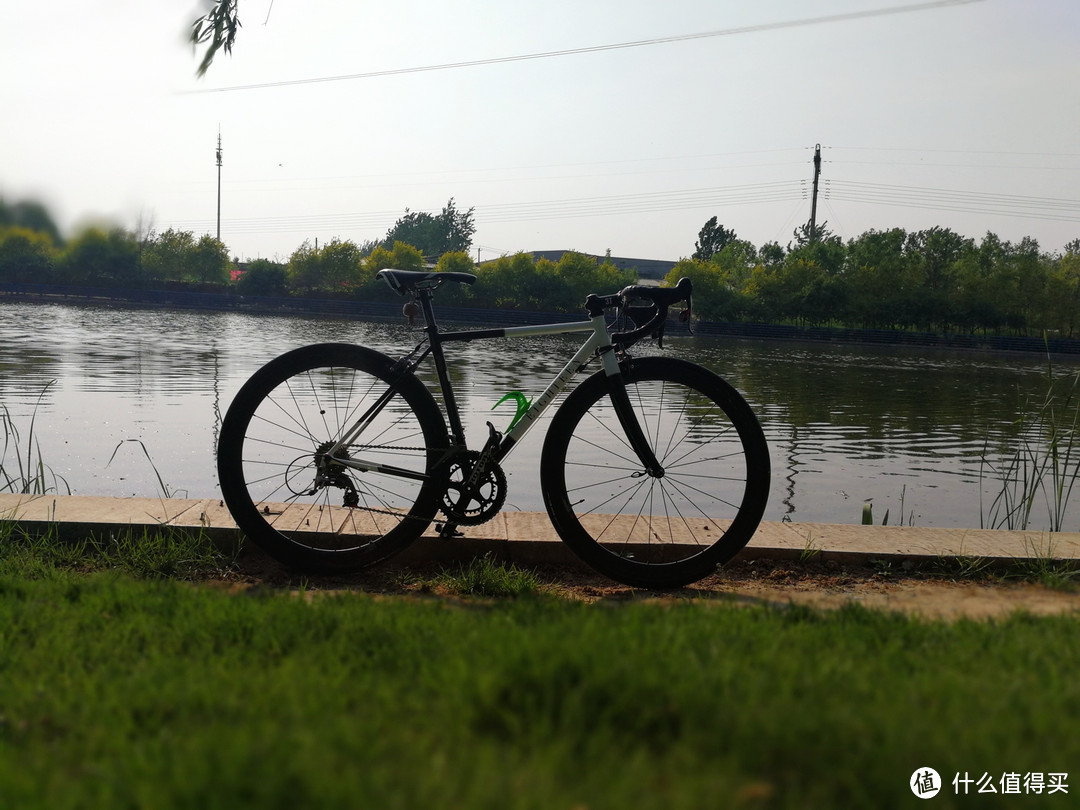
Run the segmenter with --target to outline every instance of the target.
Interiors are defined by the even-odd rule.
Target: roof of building
[[[558,250],[545,250],[541,251],[528,251],[536,259],[544,258],[556,262],[567,252],[577,252],[595,259],[599,263],[609,261],[621,270],[632,269],[636,270],[640,278],[647,279],[663,279],[675,265],[675,261],[597,255],[580,251]]]

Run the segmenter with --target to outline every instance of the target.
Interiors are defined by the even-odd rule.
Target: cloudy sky
[[[184,39],[201,8],[191,0],[40,1],[6,4],[0,36],[3,114],[0,118],[0,196],[45,201],[68,234],[90,220],[215,233],[217,211],[216,140],[223,138],[221,237],[235,256],[285,258],[304,240],[379,239],[406,208],[437,212],[452,196],[462,208],[475,207],[475,251],[482,259],[517,250],[570,249],[642,258],[674,259],[691,254],[699,228],[711,216],[755,244],[790,241],[793,229],[808,220],[815,143],[824,156],[818,218],[846,239],[872,228],[947,226],[978,240],[989,230],[1013,242],[1031,235],[1049,252],[1080,235],[1080,4],[1072,0],[801,0],[383,0],[239,0],[242,29],[232,56],[220,56],[203,79],[194,77],[198,60]]]

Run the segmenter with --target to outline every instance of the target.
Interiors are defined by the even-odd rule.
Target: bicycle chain
[[[440,510],[456,523],[463,525],[478,525],[488,521],[499,512],[506,498],[507,484],[505,474],[497,463],[490,461],[484,477],[493,494],[486,498],[477,499],[478,505],[470,508],[472,501],[463,505],[460,501],[464,494],[462,482],[447,481],[447,487],[440,500]],[[428,448],[400,446],[351,444],[346,449],[359,450],[375,448],[383,450],[414,452],[427,452]],[[403,519],[417,519],[406,513],[366,506],[358,503],[347,507],[375,514],[384,514]],[[479,458],[480,454],[474,451],[466,451],[464,455],[469,462],[475,463]],[[452,461],[450,469],[456,467],[463,471],[460,460]]]
[[[397,511],[367,506],[362,506],[358,503],[354,505],[343,508],[357,509],[374,514],[383,514],[396,517],[402,520],[421,520],[411,515]],[[427,452],[428,448],[422,447],[414,447],[383,445],[350,444],[345,447],[348,449],[368,449],[377,448],[383,450],[415,452]]]

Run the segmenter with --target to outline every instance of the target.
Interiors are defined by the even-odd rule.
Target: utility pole
[[[814,157],[813,161],[814,165],[814,173],[812,195],[812,204],[809,233],[810,242],[813,243],[817,241],[816,225],[816,215],[819,184],[819,180],[821,169],[821,149],[820,144],[816,144]]]
[[[221,242],[221,126],[217,127],[217,241]]]

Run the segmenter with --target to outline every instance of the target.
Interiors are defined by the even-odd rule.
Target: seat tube
[[[452,438],[456,444],[464,445],[465,441],[464,431],[450,379],[441,339],[431,301],[431,292],[421,289],[418,294],[425,319],[427,335],[445,407]]]

